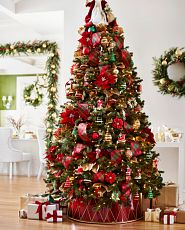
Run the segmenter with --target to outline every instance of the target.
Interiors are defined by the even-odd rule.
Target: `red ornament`
[[[80,166],[76,169],[76,174],[82,174],[83,172],[83,168],[84,167]]]
[[[90,48],[88,47],[83,47],[83,51],[82,51],[84,55],[88,55],[90,52]]]
[[[158,159],[156,157],[153,161],[153,168],[157,168],[156,169],[158,168]]]
[[[142,92],[142,85],[138,85],[137,87],[137,91],[140,92]]]
[[[123,127],[123,123],[124,124],[122,119],[120,118],[115,118],[113,121],[112,126],[116,129],[121,129]]]
[[[115,182],[116,178],[116,174],[111,172],[109,172],[105,174],[105,181],[111,184],[113,184]]]
[[[95,140],[99,139],[99,134],[97,132],[93,132],[92,135],[92,139]]]
[[[134,201],[136,202],[139,201],[139,193],[137,191],[134,195],[133,200]]]

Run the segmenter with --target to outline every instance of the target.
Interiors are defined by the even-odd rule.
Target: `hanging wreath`
[[[168,67],[173,64],[179,63],[183,63],[185,67],[185,51],[183,51],[183,48],[180,49],[176,47],[177,48],[172,48],[168,51],[165,51],[163,55],[161,55],[159,59],[154,58],[155,65],[155,69],[153,70],[154,78],[154,84],[158,86],[159,87],[159,91],[163,94],[172,94],[170,95],[181,97],[185,95],[185,73],[184,75],[180,80],[176,81],[169,78],[168,73]]]
[[[24,88],[23,94],[23,98],[24,98],[26,104],[36,107],[40,105],[43,101],[43,97],[44,97],[43,93],[40,92],[40,88],[38,87],[37,83],[38,82],[34,83]]]

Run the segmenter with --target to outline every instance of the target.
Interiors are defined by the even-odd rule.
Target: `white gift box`
[[[46,218],[48,223],[58,222],[62,222],[63,221],[62,214],[62,210],[54,210],[52,211],[47,211]]]
[[[28,209],[27,218],[30,219],[40,220],[44,220],[46,219],[46,215],[47,211],[53,212],[51,211],[56,210],[57,210],[59,206],[57,205],[59,204],[54,204],[48,205],[40,203],[41,204],[34,203],[36,204],[28,204]]]
[[[174,217],[175,219],[174,215],[165,215],[164,213],[163,220],[163,224],[168,224],[169,225],[174,224]]]

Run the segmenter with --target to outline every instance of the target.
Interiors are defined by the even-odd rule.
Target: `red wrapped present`
[[[45,220],[46,218],[46,212],[49,211],[57,210],[59,208],[58,204],[51,204],[48,202],[43,202],[43,203],[38,201],[34,202],[36,203],[28,204],[27,208],[28,210],[27,217],[28,219]]]
[[[169,225],[174,224],[175,216],[173,214],[167,213],[169,214],[164,214],[163,217],[163,224],[165,224]]]
[[[47,211],[46,218],[48,223],[58,222],[62,222],[63,221],[62,214],[62,210],[54,210],[52,211]]]

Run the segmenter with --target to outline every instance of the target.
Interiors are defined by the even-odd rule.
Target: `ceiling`
[[[45,40],[56,41],[60,47],[63,42],[64,38],[64,11],[60,1],[50,0],[0,0],[0,43],[3,44],[10,43],[18,41],[39,40]],[[10,67],[19,62],[23,63],[24,67],[29,64],[29,74],[32,67],[35,74],[36,69],[42,69],[45,64],[46,58],[29,57],[18,58],[14,61],[12,59],[5,61],[4,60],[3,67],[0,61],[0,72],[6,73],[5,72],[9,73],[13,71]],[[10,65],[11,60],[14,62],[14,64]],[[6,71],[5,64],[7,62],[7,69]],[[50,6],[52,1],[52,7]]]

